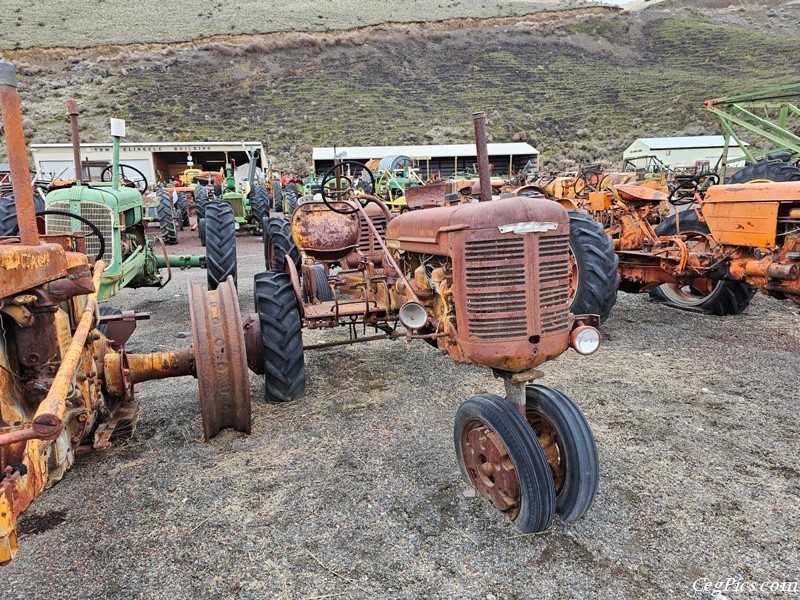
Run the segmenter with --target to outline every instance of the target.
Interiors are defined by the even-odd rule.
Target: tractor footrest
[[[341,302],[337,303],[333,301],[322,302],[318,304],[308,304],[304,306],[305,317],[311,319],[327,319],[341,317],[359,316],[368,314],[385,313],[387,307],[382,303],[371,301],[367,302],[363,301]]]

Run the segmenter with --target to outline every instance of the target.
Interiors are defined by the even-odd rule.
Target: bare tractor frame
[[[537,367],[572,347],[582,354],[591,354],[599,347],[598,316],[570,314],[569,214],[560,206],[542,198],[512,197],[491,201],[484,114],[477,113],[474,120],[482,184],[481,201],[410,212],[393,218],[385,204],[372,195],[357,192],[340,176],[346,166],[364,171],[375,183],[371,172],[358,162],[342,161],[324,175],[319,196],[302,199],[289,224],[281,219],[270,219],[265,230],[267,271],[255,277],[255,299],[259,320],[260,344],[247,333],[248,346],[263,349],[260,366],[266,378],[266,400],[279,403],[304,396],[304,350],[378,339],[402,339],[427,342],[460,363],[483,365],[504,381],[506,397],[489,394],[474,395],[457,409],[454,431],[455,450],[464,479],[526,533],[548,529],[556,513],[564,520],[577,519],[588,510],[596,494],[600,465],[592,432],[580,409],[561,391],[532,383],[544,374]],[[301,329],[350,327],[350,339],[303,347]],[[354,337],[361,326],[375,327],[376,335]]]

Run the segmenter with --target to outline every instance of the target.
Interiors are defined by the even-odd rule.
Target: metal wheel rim
[[[709,278],[698,277],[688,284],[683,285],[670,283],[662,284],[661,291],[670,301],[687,306],[700,306],[711,296],[712,296],[723,282],[719,281],[714,284]],[[693,237],[687,239],[686,244],[690,251],[706,252],[710,250],[713,246],[707,235],[692,232]]]
[[[500,511],[508,513],[512,520],[518,515],[521,501],[520,483],[516,468],[506,446],[497,433],[481,420],[472,418],[463,426],[461,433],[461,449],[465,467],[471,483],[482,497],[488,500]]]
[[[564,442],[550,419],[538,411],[527,410],[526,419],[536,435],[543,451],[552,475],[556,497],[560,493],[566,480],[567,462]]]
[[[226,281],[220,283],[216,290],[204,291],[198,283],[189,282],[189,298],[192,327],[194,355],[199,391],[204,434],[206,441],[227,426],[250,434],[251,420],[251,401],[246,351],[241,316],[235,286],[230,275]]]

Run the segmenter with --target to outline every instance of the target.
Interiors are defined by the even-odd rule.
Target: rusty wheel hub
[[[526,415],[527,420],[537,437],[553,476],[554,487],[556,495],[560,493],[565,482],[567,465],[566,464],[564,444],[552,422],[540,413],[528,411]]]
[[[223,428],[230,427],[249,434],[251,429],[250,407],[251,403],[246,351],[237,293],[231,276],[214,291],[205,291],[196,283],[189,282],[189,297],[192,326],[194,355],[199,391],[204,434],[207,441]]]
[[[515,517],[519,510],[520,498],[520,487],[518,475],[507,448],[498,435],[483,423],[477,420],[472,420],[466,424],[461,435],[462,452],[466,468],[472,484],[484,498],[492,502],[497,509],[504,512],[512,511],[511,519]]]

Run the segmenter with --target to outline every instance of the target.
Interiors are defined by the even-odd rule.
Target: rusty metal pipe
[[[486,118],[484,112],[477,112],[473,114],[475,138],[477,153],[478,170],[480,189],[480,201],[491,201],[492,197],[492,193],[490,177],[486,129]]]
[[[67,108],[70,121],[71,131],[71,137],[73,153],[73,158],[75,173],[75,179],[78,184],[82,183],[82,170],[80,152],[80,142],[78,126],[78,116],[79,112],[76,100],[67,100]]]
[[[9,61],[0,59],[0,106],[2,110],[3,122],[17,215],[19,226],[21,244],[33,246],[40,244],[38,233],[25,139],[14,65]]]
[[[39,439],[51,440],[56,438],[61,430],[66,409],[66,397],[70,390],[75,373],[82,356],[84,347],[95,320],[97,308],[97,290],[89,295],[78,325],[69,347],[63,358],[48,394],[38,407],[32,423],[33,428]],[[100,260],[95,263],[93,277],[95,290],[99,289],[101,279],[105,266],[104,261]]]
[[[0,434],[0,447],[30,440],[38,438],[37,434],[31,426],[2,434]]]

